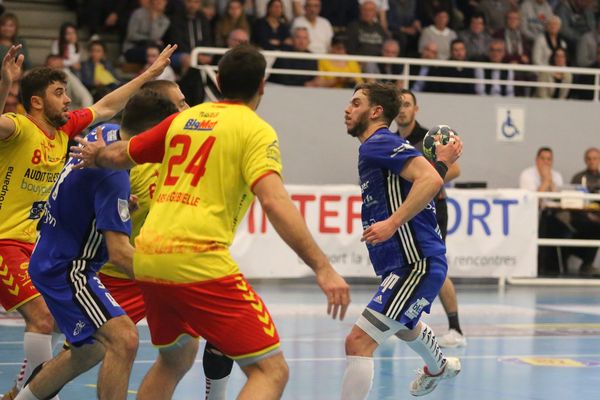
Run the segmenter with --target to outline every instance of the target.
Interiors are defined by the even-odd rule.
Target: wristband
[[[434,165],[434,167],[440,176],[444,179],[448,170],[448,166],[443,162],[441,161],[436,161]]]

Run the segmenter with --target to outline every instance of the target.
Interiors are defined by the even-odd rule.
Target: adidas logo
[[[379,304],[382,304],[382,295],[380,295],[376,296],[373,300],[375,302]]]

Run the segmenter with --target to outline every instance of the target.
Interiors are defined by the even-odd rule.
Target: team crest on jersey
[[[118,199],[118,211],[120,219],[124,222],[128,221],[130,219],[130,215],[129,206],[128,200],[124,199]]]
[[[43,212],[44,211],[45,201],[40,201],[32,203],[32,207],[31,207],[28,219],[33,219],[31,220],[40,219]]]

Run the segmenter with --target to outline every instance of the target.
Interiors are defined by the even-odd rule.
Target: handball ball
[[[423,154],[429,161],[434,162],[436,161],[436,150],[435,143],[436,141],[444,145],[450,142],[454,142],[453,136],[458,135],[447,125],[438,125],[433,127],[428,131],[424,137],[423,142]]]

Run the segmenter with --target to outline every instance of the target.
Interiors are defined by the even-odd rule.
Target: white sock
[[[63,344],[65,339],[64,335],[61,333],[56,333],[56,332],[51,334],[52,338],[51,345],[53,351],[53,353],[56,348],[58,344]]]
[[[25,382],[25,373],[27,366],[27,359],[24,359],[16,379],[15,384],[18,392],[22,389]]]
[[[21,390],[15,399],[16,400],[40,400],[33,394],[29,388],[29,386],[27,386]]]
[[[341,399],[344,400],[362,400],[366,399],[370,391],[372,385],[374,372],[374,361],[372,357],[347,356],[347,364],[345,373],[343,377]]]
[[[52,340],[52,335],[28,332],[25,332],[24,337],[24,344],[25,358],[27,359],[27,363],[24,376],[24,382],[28,379],[34,369],[40,364],[51,359],[53,357]]]
[[[206,378],[206,400],[225,400],[227,396],[227,384],[229,379],[229,375],[225,377],[220,379],[212,379]]]
[[[428,372],[434,375],[439,374],[445,366],[446,360],[439,346],[435,335],[429,326],[421,321],[421,332],[415,340],[411,341],[406,341],[409,347],[422,357],[426,364]]]

